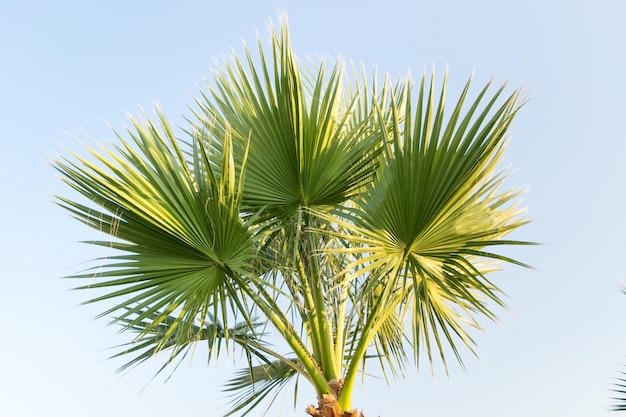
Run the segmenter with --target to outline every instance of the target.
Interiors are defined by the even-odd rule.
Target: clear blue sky
[[[626,222],[624,218],[626,166],[626,56],[624,52],[626,3],[620,0],[438,1],[287,1],[271,0],[228,2],[192,1],[61,1],[0,0],[0,207],[3,224],[0,318],[0,416],[35,416],[94,417],[163,417],[175,414],[213,416],[224,401],[218,387],[233,368],[228,363],[206,366],[201,354],[184,363],[166,384],[161,377],[149,383],[159,363],[147,363],[122,378],[113,373],[122,362],[105,359],[113,352],[105,349],[126,341],[104,322],[92,319],[104,306],[78,306],[89,295],[70,291],[72,283],[58,278],[77,269],[80,263],[104,254],[77,242],[94,236],[52,203],[51,193],[69,194],[47,163],[64,146],[79,149],[69,132],[89,141],[89,134],[104,143],[113,138],[109,125],[121,131],[127,116],[160,101],[169,115],[183,114],[214,60],[241,49],[241,39],[252,45],[258,33],[266,40],[268,22],[277,22],[277,11],[287,11],[295,50],[300,57],[340,55],[396,77],[434,67],[441,76],[447,65],[452,86],[462,84],[473,70],[478,85],[490,77],[527,87],[531,99],[515,122],[506,161],[516,170],[511,182],[530,188],[524,199],[534,222],[516,237],[544,242],[544,246],[517,250],[514,255],[538,268],[538,272],[510,267],[492,278],[510,295],[509,310],[500,312],[501,323],[486,324],[486,332],[476,336],[480,360],[465,354],[467,371],[452,364],[449,378],[438,367],[433,378],[427,368],[409,373],[403,382],[388,388],[380,381],[368,378],[354,401],[369,417],[403,415],[450,417],[583,417],[608,415],[611,382],[626,361],[626,297],[619,290],[626,282]],[[288,393],[281,416],[304,416],[303,408],[315,399],[304,389],[294,414]]]

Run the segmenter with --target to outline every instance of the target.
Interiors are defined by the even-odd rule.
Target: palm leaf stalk
[[[54,163],[62,178],[85,202],[58,196],[58,203],[80,221],[106,235],[104,239],[89,243],[114,249],[116,255],[98,259],[94,267],[70,277],[87,282],[77,288],[99,292],[88,303],[106,301],[115,303],[101,314],[137,336],[115,356],[133,355],[122,371],[167,350],[171,355],[161,370],[198,343],[207,343],[210,361],[229,349],[243,351],[248,365],[224,386],[233,400],[227,414],[248,413],[266,397],[271,398],[298,375],[315,387],[319,403],[306,409],[313,416],[359,416],[351,401],[356,378],[368,359],[377,358],[385,375],[403,376],[412,356],[416,366],[424,353],[432,368],[436,354],[447,368],[447,350],[461,362],[459,344],[474,349],[468,328],[480,328],[479,318],[496,319],[493,306],[503,306],[500,290],[486,277],[503,262],[527,266],[494,251],[497,246],[530,244],[504,237],[529,221],[518,206],[521,189],[501,190],[509,172],[500,168],[511,122],[523,103],[518,90],[505,97],[505,85],[492,92],[489,83],[469,100],[470,80],[449,115],[444,113],[447,79],[438,91],[434,79],[423,76],[416,89],[410,79],[378,83],[355,70],[350,79],[342,61],[302,66],[293,54],[286,23],[272,33],[269,56],[259,41],[257,57],[246,47],[243,60],[236,55],[214,73],[214,82],[198,97],[183,140],[176,137],[164,113],[157,111],[157,124],[145,114],[111,149],[87,147],[88,157],[72,153]],[[270,334],[285,341],[286,353],[270,344]]]

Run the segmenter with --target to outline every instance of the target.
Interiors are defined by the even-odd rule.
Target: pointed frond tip
[[[151,358],[155,357],[162,352],[170,354],[153,377],[157,376],[170,365],[174,364],[173,372],[185,358],[196,343],[203,342],[207,345],[207,358],[218,355],[223,343],[227,346],[230,342],[251,358],[267,361],[265,351],[272,352],[263,346],[260,339],[263,335],[257,331],[263,324],[256,321],[247,321],[236,323],[232,328],[226,328],[209,315],[203,320],[199,320],[185,331],[172,331],[177,325],[178,317],[171,315],[164,318],[158,313],[153,313],[147,318],[138,320],[135,312],[132,316],[114,320],[114,323],[122,326],[121,331],[129,331],[137,335],[132,341],[115,347],[123,349],[110,358],[117,358],[135,355],[130,360],[118,369],[117,373],[123,373]]]

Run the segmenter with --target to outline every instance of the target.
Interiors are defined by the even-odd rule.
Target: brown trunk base
[[[364,417],[363,413],[355,409],[347,411],[342,411],[339,407],[335,396],[331,394],[324,394],[322,398],[319,400],[317,409],[310,404],[305,411],[313,417]]]

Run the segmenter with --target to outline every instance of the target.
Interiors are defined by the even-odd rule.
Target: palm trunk
[[[319,399],[317,408],[309,404],[305,412],[313,417],[364,417],[363,413],[356,409],[347,411],[343,411],[339,408],[336,397],[331,394],[324,394],[322,398]]]
[[[305,411],[313,417],[364,417],[363,413],[356,409],[345,411],[341,410],[338,404],[337,399],[340,395],[343,384],[343,380],[333,380],[329,381],[329,385],[332,389],[334,393],[332,394],[324,394],[318,401],[318,406],[316,409],[313,405],[309,405]]]

